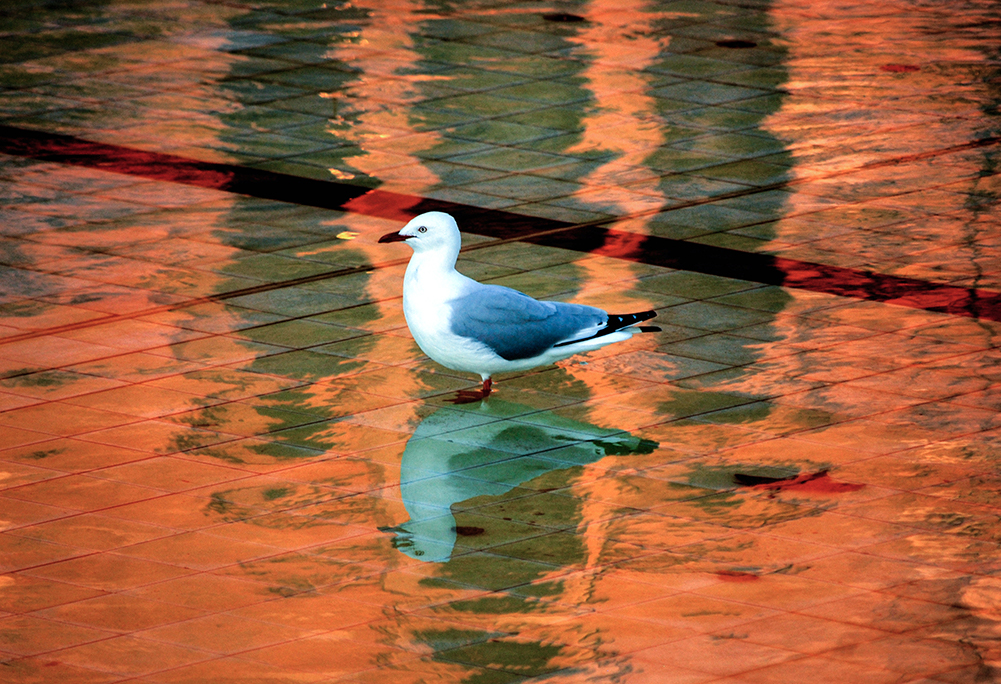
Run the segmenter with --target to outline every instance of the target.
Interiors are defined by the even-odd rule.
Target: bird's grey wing
[[[606,324],[608,317],[605,312],[595,307],[564,303],[539,301],[506,287],[478,284],[463,295],[450,301],[452,333],[480,341],[504,359],[511,361],[538,356],[558,343],[589,336]]]

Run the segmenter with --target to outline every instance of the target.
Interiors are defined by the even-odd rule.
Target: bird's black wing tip
[[[608,328],[615,330],[634,325],[641,322],[655,317],[658,314],[653,310],[648,311],[619,315],[613,314],[609,314]]]
[[[608,314],[608,320],[605,326],[592,336],[587,338],[570,340],[552,345],[555,347],[559,347],[581,342],[601,337],[635,325],[656,316],[656,312],[652,310],[648,311],[630,314],[619,315],[615,314]],[[660,328],[655,326],[643,326],[638,329],[644,332],[660,331]]]

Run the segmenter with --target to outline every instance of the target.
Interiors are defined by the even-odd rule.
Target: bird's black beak
[[[406,240],[413,236],[402,235],[396,232],[392,232],[385,235],[379,238],[378,243],[382,243],[401,242]]]

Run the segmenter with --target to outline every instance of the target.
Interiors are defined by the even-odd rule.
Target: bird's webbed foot
[[[482,387],[477,390],[460,390],[455,393],[455,396],[447,400],[451,403],[456,404],[466,404],[473,403],[484,400],[491,394],[492,388],[492,379],[488,378],[483,383]]]

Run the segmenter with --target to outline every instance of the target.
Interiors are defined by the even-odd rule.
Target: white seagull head
[[[461,243],[461,237],[456,223],[452,216],[442,212],[433,211],[424,213],[412,219],[397,233],[390,233],[381,237],[378,242],[382,243],[404,241],[418,254],[428,252],[453,252],[457,254]]]

